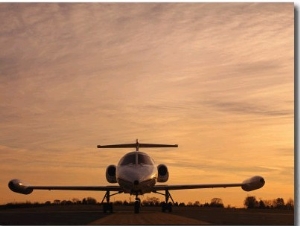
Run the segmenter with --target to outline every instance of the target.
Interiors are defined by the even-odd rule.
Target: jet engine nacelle
[[[117,183],[116,176],[116,166],[114,165],[109,165],[106,170],[106,178],[109,183]]]
[[[169,174],[167,166],[163,164],[161,164],[157,166],[158,171],[158,175],[157,182],[166,182],[168,180],[169,176]]]
[[[16,179],[11,180],[8,184],[8,187],[14,192],[22,194],[27,194],[25,195],[32,193],[33,189],[23,184],[20,180]]]
[[[264,178],[260,176],[255,176],[253,177],[252,177],[244,181],[243,180],[243,185],[241,186],[244,191],[250,191],[258,189],[264,186],[265,182]]]

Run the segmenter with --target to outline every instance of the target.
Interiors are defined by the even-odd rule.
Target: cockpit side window
[[[154,164],[150,157],[144,154],[138,154],[138,164],[152,165]]]
[[[135,164],[135,153],[131,153],[133,154],[129,154],[123,157],[124,158],[120,161],[120,165],[124,165]]]

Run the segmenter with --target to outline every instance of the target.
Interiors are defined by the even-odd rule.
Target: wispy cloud
[[[174,172],[175,183],[187,180],[180,168],[200,176],[204,172],[204,179],[223,179],[229,173],[228,180],[237,178],[237,171],[244,175],[259,172],[280,177],[279,172],[288,172],[293,167],[293,156],[282,150],[289,149],[293,146],[294,50],[294,5],[289,3],[229,3],[212,4],[208,3],[117,3],[70,4],[64,3],[2,3],[0,7],[0,112],[0,156],[6,160],[1,169],[8,173],[5,178],[21,175],[29,179],[36,176],[45,184],[41,171],[56,173],[66,167],[69,174],[89,174],[92,181],[96,181],[96,166],[100,167],[98,172],[104,172],[107,162],[115,164],[124,152],[97,152],[96,144],[130,142],[137,138],[144,142],[179,143],[179,150],[172,152],[151,152],[154,158],[166,162]],[[89,176],[77,178],[73,175],[74,183],[87,182]],[[12,195],[6,188],[0,187],[2,194]],[[267,160],[264,156],[272,156],[272,163]],[[60,175],[59,181],[64,182],[64,176]],[[18,163],[16,168],[9,167]],[[54,176],[50,182],[56,182]],[[269,182],[276,182],[276,177]]]
[[[254,103],[236,102],[230,102],[222,101],[218,102],[217,101],[210,103],[206,103],[206,104],[211,106],[221,112],[226,112],[230,114],[247,115],[263,116],[270,117],[286,117],[290,118],[293,117],[293,109],[285,109],[287,108],[281,109],[274,109],[273,107],[267,106],[258,106],[260,105]]]

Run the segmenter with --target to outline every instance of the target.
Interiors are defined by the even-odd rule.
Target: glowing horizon
[[[1,3],[0,7],[1,13],[0,91],[1,95],[0,108],[0,155],[2,162],[0,168],[2,175],[0,179],[1,203],[17,201],[46,201],[91,197],[101,200],[104,192],[35,191],[29,196],[12,193],[7,186],[9,180],[16,178],[34,185],[108,185],[105,179],[105,170],[108,165],[117,163],[122,156],[131,150],[100,150],[95,147],[99,144],[130,143],[138,138],[141,143],[155,143],[178,144],[178,148],[167,150],[143,150],[151,156],[157,164],[163,163],[168,166],[170,173],[168,184],[237,183],[255,175],[262,175],[267,182],[262,189],[247,193],[239,188],[189,190],[172,192],[173,200],[180,202],[199,201],[203,203],[217,197],[222,199],[225,205],[241,207],[247,194],[263,199],[294,198],[294,7],[293,3],[119,3],[57,3]],[[129,195],[120,195],[116,200],[129,199]],[[154,194],[147,194],[143,197],[152,196],[163,198]]]

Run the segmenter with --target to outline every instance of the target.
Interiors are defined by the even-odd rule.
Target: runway
[[[160,207],[142,207],[139,214],[133,213],[133,206],[115,206],[113,214],[104,214],[101,205],[51,205],[47,206],[22,208],[4,208],[0,209],[0,225],[122,225],[199,225],[203,224],[222,225],[294,225],[294,210],[258,209],[249,210],[245,209],[235,209],[188,207],[174,207],[172,213],[162,213]]]
[[[123,211],[125,212],[121,212],[115,213],[110,215],[99,219],[90,223],[92,225],[109,225],[107,224],[116,225],[153,225],[151,224],[158,225],[162,224],[164,225],[168,225],[172,224],[181,225],[181,224],[186,225],[195,225],[208,224],[210,223],[194,219],[176,215],[167,213],[157,212],[152,211],[142,212],[138,214],[136,214],[131,212]]]

